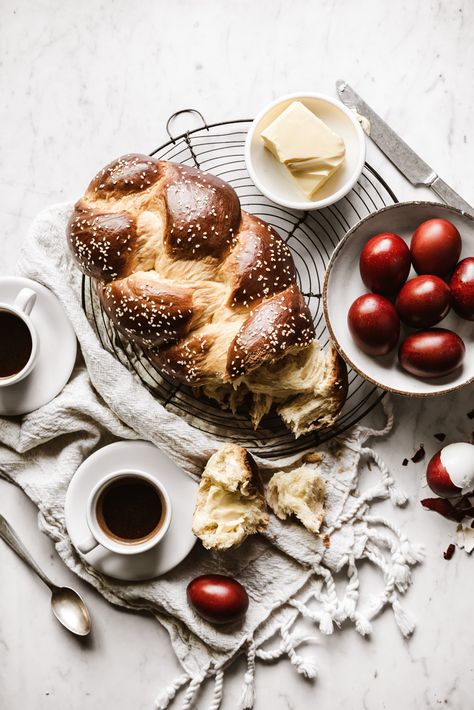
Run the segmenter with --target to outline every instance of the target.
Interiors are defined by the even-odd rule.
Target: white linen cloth
[[[68,251],[64,232],[72,205],[53,206],[40,214],[31,227],[19,265],[21,273],[49,287],[59,298],[77,334],[84,360],[79,359],[69,383],[53,401],[23,418],[0,419],[0,473],[21,487],[39,509],[40,528],[53,539],[59,555],[70,569],[96,587],[111,602],[127,608],[149,610],[168,631],[175,652],[183,667],[183,673],[157,696],[156,707],[164,709],[179,695],[183,708],[191,708],[200,684],[212,677],[215,684],[211,709],[216,710],[222,699],[225,668],[241,653],[246,654],[248,668],[243,679],[242,708],[252,708],[256,660],[269,661],[285,655],[303,676],[315,677],[316,665],[299,654],[298,647],[311,639],[298,637],[297,621],[302,616],[312,620],[320,633],[331,634],[346,620],[351,620],[362,635],[371,633],[371,619],[386,606],[392,607],[400,631],[408,637],[415,624],[399,603],[411,580],[410,567],[423,558],[422,547],[412,544],[392,523],[370,512],[374,500],[390,497],[396,505],[406,501],[376,453],[364,444],[369,437],[388,434],[393,421],[389,410],[385,430],[377,432],[359,425],[342,438],[319,448],[324,458],[319,465],[327,484],[326,524],[319,539],[294,522],[283,523],[272,516],[267,533],[249,540],[238,550],[213,555],[197,544],[185,561],[162,577],[148,582],[122,583],[103,576],[88,565],[73,549],[65,527],[64,504],[67,487],[78,466],[93,450],[118,439],[145,439],[159,446],[191,476],[198,478],[207,459],[221,444],[165,409],[131,373],[101,346],[81,307],[81,276]],[[247,589],[251,603],[244,621],[229,628],[216,628],[195,615],[186,602],[186,584],[197,575],[213,572],[234,575]],[[368,602],[359,599],[358,564],[367,559],[381,571],[384,590]],[[358,466],[361,456],[373,458],[380,470],[380,481],[360,494]],[[270,463],[256,456],[264,475],[289,466],[301,458]],[[346,579],[343,591],[335,585],[335,577]]]

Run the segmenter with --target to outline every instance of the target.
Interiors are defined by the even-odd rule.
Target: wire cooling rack
[[[300,212],[277,206],[262,196],[252,182],[245,167],[244,143],[251,120],[229,121],[208,125],[200,113],[191,108],[171,115],[166,127],[170,140],[151,153],[155,157],[199,167],[224,179],[234,187],[244,209],[262,217],[276,229],[291,249],[297,270],[299,286],[306,299],[314,320],[317,338],[323,347],[328,347],[329,338],[323,315],[321,296],[324,273],[332,251],[350,227],[371,212],[398,201],[395,194],[375,170],[367,163],[358,182],[348,195],[336,204],[317,212]],[[116,331],[100,305],[92,280],[84,276],[82,292],[83,307],[103,346],[140,379],[168,410],[184,418],[189,424],[222,440],[233,440],[252,450],[258,450],[259,455],[274,458],[293,454],[333,438],[361,420],[383,398],[383,393],[353,371],[349,371],[349,391],[344,407],[335,425],[330,428],[295,439],[273,410],[263,419],[257,431],[253,431],[247,412],[239,411],[236,415],[222,410],[215,402],[195,395],[190,388],[176,383],[156,369],[138,347]],[[198,114],[203,126],[174,137],[171,133],[171,124],[177,116],[186,113]]]

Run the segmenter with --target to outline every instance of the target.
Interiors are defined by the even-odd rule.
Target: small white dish
[[[77,340],[73,329],[59,301],[53,293],[39,283],[23,277],[1,277],[0,282],[0,302],[13,305],[21,289],[30,289],[36,293],[36,300],[29,316],[38,338],[38,345],[35,366],[28,375],[19,381],[0,388],[0,415],[12,416],[21,415],[35,410],[48,403],[61,391],[69,379],[75,364],[77,349]]]
[[[317,210],[335,203],[344,197],[352,188],[358,180],[364,165],[366,150],[365,136],[356,115],[339,101],[323,94],[308,92],[301,92],[282,96],[264,108],[257,116],[249,128],[245,146],[245,160],[248,171],[257,188],[269,199],[280,205],[298,210]],[[287,169],[265,148],[260,133],[294,101],[300,101],[344,140],[346,151],[345,160],[343,164],[316,193],[318,199],[308,200],[300,190]]]
[[[359,257],[363,247],[370,238],[382,232],[392,232],[403,238],[408,245],[415,229],[423,222],[432,218],[442,218],[451,221],[460,232],[463,245],[460,259],[474,255],[474,219],[454,208],[443,204],[427,202],[404,202],[386,207],[364,218],[350,230],[338,245],[332,255],[326,271],[323,290],[323,303],[326,322],[335,346],[351,368],[375,385],[399,395],[418,397],[440,395],[463,387],[474,380],[474,324],[459,317],[452,311],[435,327],[453,330],[462,338],[466,347],[466,351],[463,365],[451,374],[443,377],[428,379],[417,378],[403,370],[398,362],[398,347],[384,357],[371,357],[358,348],[352,338],[347,325],[347,315],[351,304],[359,296],[368,292],[361,279],[359,269]],[[414,330],[402,325],[399,344]],[[408,280],[417,275],[412,267]]]
[[[171,501],[173,512],[168,530],[162,540],[150,550],[134,555],[125,555],[110,551],[100,544],[88,553],[82,555],[87,563],[105,575],[124,581],[137,581],[151,579],[164,574],[178,565],[190,552],[196,541],[192,528],[192,520],[197,492],[197,484],[153,444],[143,441],[122,441],[108,445],[95,452],[84,461],[73,476],[66,495],[65,508],[66,527],[75,549],[90,533],[87,521],[87,505],[92,490],[103,477],[120,470],[139,469],[157,479],[166,489]]]

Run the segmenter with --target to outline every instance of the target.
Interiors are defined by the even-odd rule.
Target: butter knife
[[[474,208],[437,175],[435,171],[414,152],[363,100],[346,82],[341,80],[336,82],[337,91],[340,99],[347,107],[355,111],[369,122],[366,132],[369,136],[401,173],[415,186],[423,185],[430,188],[446,203],[474,217]]]

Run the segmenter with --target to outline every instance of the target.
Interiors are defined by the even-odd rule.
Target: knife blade
[[[451,205],[474,217],[474,208],[440,178],[434,170],[424,161],[384,122],[345,81],[340,80],[335,83],[339,97],[346,106],[355,111],[369,122],[368,135],[402,174],[415,186],[423,185],[434,191],[442,200]]]

